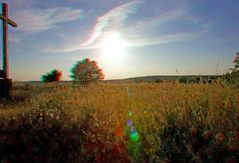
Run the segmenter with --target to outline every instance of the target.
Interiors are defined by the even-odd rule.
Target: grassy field
[[[122,83],[118,84],[104,83],[82,86],[71,84],[62,84],[58,83],[38,85],[14,85],[14,99],[9,102],[0,104],[0,161],[11,162],[191,162],[239,162],[239,90],[217,84],[183,84],[164,82],[160,83]]]

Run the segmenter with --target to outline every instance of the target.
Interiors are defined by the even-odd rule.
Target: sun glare
[[[110,33],[102,39],[101,45],[100,47],[102,51],[103,58],[106,62],[114,64],[118,64],[122,62],[122,61],[125,57],[126,53],[126,42],[122,39],[121,38],[119,33]]]

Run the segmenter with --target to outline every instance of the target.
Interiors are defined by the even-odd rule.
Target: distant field
[[[183,84],[167,82],[157,83],[122,83],[116,84],[108,82],[83,86],[71,83],[35,84],[23,84],[15,83],[13,89],[14,99],[9,102],[0,104],[0,161],[19,162],[53,162],[142,162],[169,162],[200,162],[239,161],[239,112],[239,90],[215,83],[209,84]]]
[[[165,75],[165,76],[156,75],[154,76],[147,76],[135,77],[123,79],[109,80],[105,82],[131,82],[135,83],[146,82],[156,82],[156,83],[161,81],[168,82],[179,81],[181,79],[186,79],[188,81],[195,79],[193,78],[198,78],[206,80],[210,78],[218,78],[222,76],[220,75],[185,75],[169,76]]]

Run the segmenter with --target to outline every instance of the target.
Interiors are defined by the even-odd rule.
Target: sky
[[[231,67],[233,67],[232,61],[234,56],[239,50],[239,14],[238,10],[239,0],[48,0],[43,1],[35,0],[0,0],[0,2],[7,2],[9,6],[9,17],[18,24],[17,28],[9,27],[9,45],[10,77],[15,81],[19,81],[40,80],[42,75],[55,69],[61,70],[63,74],[63,80],[71,80],[70,75],[70,70],[77,61],[87,58],[97,61],[99,67],[103,69],[106,79],[120,79],[139,76],[160,75],[208,75],[223,74]],[[2,68],[2,60],[0,65]],[[2,39],[2,32],[0,36]]]

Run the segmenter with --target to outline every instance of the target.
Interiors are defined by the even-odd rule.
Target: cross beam
[[[17,27],[17,25],[14,21],[9,18],[8,17],[8,7],[7,3],[2,3],[2,10],[3,14],[0,14],[0,19],[4,20],[3,21],[3,76],[5,79],[9,79],[9,69],[8,52],[8,24],[9,24],[14,27]]]
[[[17,27],[17,24],[13,21],[5,16],[0,14],[0,19],[7,21],[7,23],[13,26],[13,27]]]

